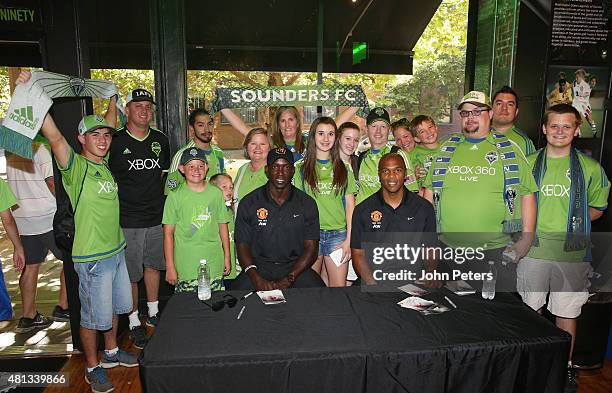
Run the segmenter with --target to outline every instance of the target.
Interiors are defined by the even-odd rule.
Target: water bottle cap
[[[496,263],[493,261],[488,261],[489,266],[490,265],[494,265]]]

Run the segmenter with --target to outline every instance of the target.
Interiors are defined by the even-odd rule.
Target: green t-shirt
[[[458,144],[449,164],[447,173],[444,178],[444,184],[438,211],[442,238],[446,244],[456,247],[482,247],[486,249],[492,249],[504,247],[510,239],[509,235],[502,233],[506,207],[503,196],[504,190],[504,175],[502,165],[502,159],[498,157],[492,134],[486,138],[477,140],[468,138]],[[513,144],[519,169],[520,184],[516,185],[517,197],[538,191],[529,165],[523,154]],[[429,171],[424,184],[426,188],[432,190],[432,171]]]
[[[539,242],[538,246],[532,246],[528,254],[532,258],[544,259],[554,261],[585,261],[586,250],[565,252],[564,247],[566,236],[571,189],[570,164],[570,155],[556,158],[546,157],[546,168],[538,194],[538,205],[537,226],[536,230]],[[587,194],[587,206],[602,210],[607,207],[610,184],[602,167],[594,160],[581,153],[577,153],[583,170]],[[528,157],[531,166],[535,164],[538,154],[533,154]]]
[[[0,211],[4,211],[10,208],[17,203],[16,197],[14,195],[8,184],[5,180],[0,178]]]
[[[434,159],[437,155],[441,146],[439,143],[438,147],[433,149],[429,149],[421,145],[417,145],[411,153],[412,162],[415,167],[418,166],[425,169],[428,172]],[[422,178],[420,182],[420,186],[422,187],[426,178]]]
[[[347,171],[347,188],[336,194],[333,184],[333,167],[331,160],[318,160],[314,167],[317,174],[317,184],[318,192],[314,192],[308,184],[303,179],[302,173],[304,161],[301,160],[296,163],[296,167],[293,181],[295,187],[305,192],[314,199],[317,205],[319,213],[320,229],[325,230],[346,230],[345,194],[357,194],[357,189],[353,173],[349,166],[345,164]]]
[[[367,154],[362,160],[359,170],[359,188],[356,201],[357,205],[380,189],[380,183],[378,173],[378,165],[380,160],[385,154],[390,153],[392,146],[388,144],[381,149],[377,150],[371,149],[362,154]],[[400,149],[396,152],[403,157],[406,165],[406,173],[405,186],[411,191],[418,191],[419,187],[414,172],[411,160],[405,152]]]
[[[62,182],[71,202],[73,210],[78,198],[78,203],[74,217],[75,223],[75,234],[72,253],[73,262],[88,262],[108,258],[122,251],[126,244],[119,222],[120,213],[119,208],[118,187],[106,163],[96,163],[76,154],[71,148],[68,163],[65,169],[58,165],[62,175]],[[82,190],[79,197],[82,184]]]
[[[179,281],[197,280],[200,260],[206,259],[210,274],[212,288],[222,288],[224,257],[219,228],[219,224],[231,222],[222,191],[218,188],[208,184],[203,192],[194,192],[184,182],[173,192],[168,195],[165,203],[162,224],[175,225],[174,238],[174,261]]]
[[[258,170],[254,172],[250,170],[250,163],[246,163],[240,167],[237,173],[234,186],[235,194],[238,202],[242,200],[246,195],[267,183],[268,179],[265,173],[265,166],[263,166]]]
[[[181,147],[175,154],[172,159],[165,185],[165,194],[168,195],[169,191],[176,189],[181,183],[184,183],[185,179],[178,169],[183,151],[196,145],[194,140],[191,140]],[[223,151],[218,146],[211,144],[211,150],[204,150],[207,159],[208,169],[206,176],[207,181],[213,176],[218,173],[225,173],[224,158]]]
[[[506,137],[517,144],[521,151],[525,156],[528,156],[536,151],[533,141],[522,131],[514,126],[512,128],[502,134],[506,136]]]

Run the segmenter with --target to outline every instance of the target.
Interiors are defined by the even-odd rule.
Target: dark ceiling
[[[185,0],[185,17],[188,69],[223,70],[316,71],[317,16],[318,0],[253,0],[207,1]],[[349,38],[338,67],[336,51],[370,0],[326,0],[324,14],[324,71],[329,72],[352,72],[406,74],[412,73],[412,49],[442,0],[374,0],[369,7]],[[85,22],[88,37],[91,68],[126,68],[151,69],[149,1],[122,0],[121,7],[113,7],[113,17],[108,16],[108,1],[92,0],[86,2]],[[11,60],[4,60],[2,65],[41,65],[37,46],[5,43],[0,44],[3,50],[8,44],[13,55]],[[368,42],[368,59],[352,66],[352,42]],[[8,36],[0,32],[0,39]]]

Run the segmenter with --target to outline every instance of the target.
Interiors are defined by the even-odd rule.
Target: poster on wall
[[[601,137],[604,118],[605,101],[609,83],[609,72],[607,67],[603,67],[572,65],[549,65],[546,80],[546,107],[562,103],[571,104],[581,114],[583,122],[580,129],[580,138],[592,138]]]
[[[572,105],[581,114],[582,122],[579,135],[581,139],[591,139],[594,143],[586,142],[581,144],[582,148],[593,150],[593,153],[599,151],[600,143],[606,128],[606,100],[610,93],[610,76],[608,34],[608,14],[611,10],[612,0],[552,0],[550,41],[546,79],[545,104],[546,108],[556,104],[564,103]]]

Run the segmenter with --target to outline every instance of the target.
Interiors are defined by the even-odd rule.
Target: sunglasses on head
[[[215,312],[219,311],[227,304],[229,308],[233,308],[236,304],[238,300],[233,296],[229,294],[225,294],[222,299],[219,299],[212,302],[203,301],[203,304],[204,303],[208,306]]]

